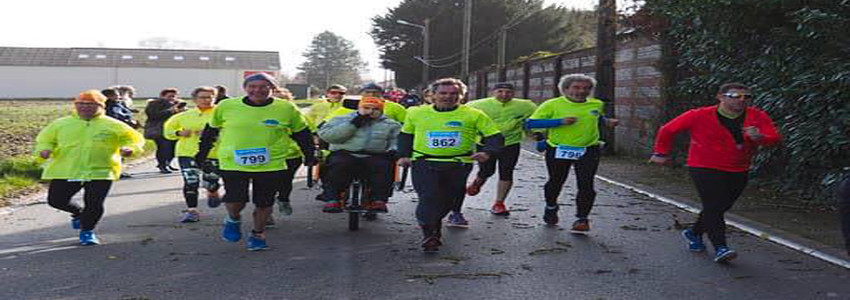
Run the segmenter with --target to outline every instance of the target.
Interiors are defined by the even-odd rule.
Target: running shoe
[[[197,211],[191,210],[186,210],[181,220],[179,221],[182,223],[190,223],[199,222],[199,214]]]
[[[273,228],[277,225],[276,224],[273,214],[269,213],[267,216],[265,223],[265,226],[269,228]]]
[[[369,212],[378,213],[387,213],[388,211],[387,205],[385,201],[373,201],[369,204],[368,209]]]
[[[75,217],[72,217],[71,221],[71,225],[72,229],[79,230],[81,227],[81,220],[79,216]]]
[[[422,242],[421,246],[425,252],[433,252],[438,250],[438,249],[442,244],[439,237],[435,235],[430,235],[432,236],[425,237]]]
[[[257,237],[253,235],[250,235],[246,242],[246,247],[248,251],[258,251],[267,250],[268,248],[267,244],[265,239]]]
[[[228,216],[226,216],[223,225],[222,233],[221,234],[223,239],[228,242],[238,242],[241,238],[241,221],[237,220],[233,220]]]
[[[220,195],[217,191],[215,192],[208,192],[207,195],[207,201],[208,207],[212,208],[216,208],[217,207],[221,204],[222,200],[222,199]]]
[[[94,245],[98,245],[101,243],[100,242],[93,230],[82,230],[79,235],[80,243],[81,245],[86,246]]]
[[[557,206],[552,207],[546,206],[544,210],[544,214],[543,219],[546,224],[551,225],[556,225],[559,221],[558,213],[559,207]]]
[[[279,201],[278,204],[278,211],[282,214],[287,216],[292,215],[293,211],[291,204],[289,201]]]
[[[341,205],[339,201],[328,201],[324,206],[322,211],[326,213],[339,213],[343,212],[343,210]]]
[[[507,216],[511,213],[507,210],[503,202],[495,201],[490,210],[491,214],[499,216]]]
[[[164,166],[162,166],[157,169],[159,169],[159,173],[164,174],[171,174],[172,172],[171,170]]]
[[[570,232],[582,234],[587,233],[590,229],[589,219],[577,219],[573,224]]]
[[[476,178],[467,186],[466,191],[467,195],[472,196],[474,196],[480,193],[481,188],[485,182],[485,181],[478,178]]]
[[[452,212],[449,217],[449,221],[448,226],[455,227],[466,227],[469,225],[468,221],[464,218],[463,214],[459,212]]]
[[[702,252],[706,250],[706,247],[704,243],[701,235],[695,235],[691,229],[686,229],[681,232],[682,237],[687,241],[688,245],[688,249],[693,252]]]
[[[133,177],[129,174],[125,172],[121,172],[119,178],[122,179],[126,179],[131,178]]]
[[[727,263],[735,259],[738,255],[736,251],[732,250],[725,246],[719,246],[721,247],[717,247],[715,255],[714,261],[718,263]]]

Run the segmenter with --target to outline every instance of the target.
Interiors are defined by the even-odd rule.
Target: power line
[[[487,36],[477,41],[474,45],[470,47],[470,52],[480,50],[480,46],[498,36],[502,29],[507,30],[516,26],[529,17],[538,12],[543,11],[543,9],[534,9],[528,8],[525,12],[516,14],[515,16],[504,25]],[[449,63],[445,63],[437,66],[436,63],[454,58],[463,53],[463,50],[460,51],[448,56],[440,58],[424,60],[420,58],[415,58],[424,63],[430,67],[438,68],[451,66],[461,62],[461,59],[456,60]]]

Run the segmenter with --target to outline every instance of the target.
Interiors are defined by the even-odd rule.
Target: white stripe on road
[[[743,223],[727,219],[726,223],[743,231],[756,236],[770,241],[822,260],[845,268],[850,270],[850,261],[823,252],[800,244],[785,238],[773,235]],[[596,174],[596,178],[607,183],[621,187],[673,206],[691,213],[698,214],[700,209],[690,205],[643,190],[639,188],[604,177]],[[536,157],[544,158],[540,154],[524,149],[521,150]]]

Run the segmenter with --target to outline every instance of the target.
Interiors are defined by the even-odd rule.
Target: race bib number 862
[[[250,149],[241,149],[233,151],[235,155],[234,157],[235,161],[238,165],[247,166],[262,165],[268,163],[270,159],[269,153],[267,148],[252,148]]]
[[[427,133],[427,143],[428,148],[455,148],[460,146],[461,142],[461,137],[460,132],[456,131],[432,131]]]

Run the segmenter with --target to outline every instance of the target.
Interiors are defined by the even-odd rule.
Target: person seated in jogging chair
[[[357,105],[357,111],[328,120],[318,130],[319,138],[328,143],[331,153],[326,160],[327,174],[324,185],[323,198],[326,202],[322,212],[331,213],[338,213],[344,211],[339,198],[352,182],[357,174],[361,174],[370,191],[370,203],[365,206],[368,211],[378,213],[387,213],[386,201],[391,194],[393,175],[389,170],[395,159],[397,148],[397,138],[401,127],[400,123],[387,117],[383,114],[384,102],[379,98],[363,97]]]

